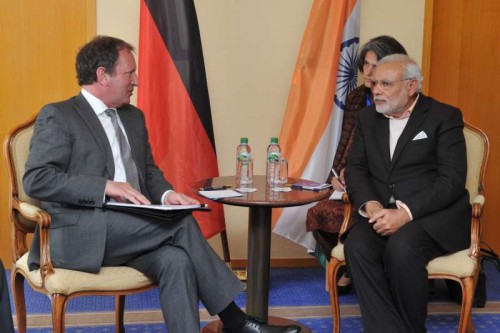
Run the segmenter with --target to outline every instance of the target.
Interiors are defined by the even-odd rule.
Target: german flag
[[[192,187],[196,181],[219,175],[211,113],[201,41],[196,12],[193,0],[141,0],[140,7],[139,60],[138,70],[140,81],[138,92],[138,106],[144,111],[149,132],[150,140],[155,160],[176,191],[188,194],[192,193]],[[205,237],[208,238],[224,230],[225,224],[222,205],[211,203],[211,213],[194,213]]]

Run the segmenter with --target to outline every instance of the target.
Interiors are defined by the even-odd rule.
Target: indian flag
[[[283,155],[289,158],[289,176],[322,182],[326,180],[331,169],[341,132],[344,104],[348,93],[357,85],[357,55],[359,43],[359,29],[361,0],[314,0],[302,42],[291,85],[284,120],[280,134],[280,143]],[[273,222],[277,220],[273,231],[305,247],[314,252],[316,243],[311,233],[305,231],[306,211],[315,204],[304,206],[288,208],[281,210],[275,210]]]

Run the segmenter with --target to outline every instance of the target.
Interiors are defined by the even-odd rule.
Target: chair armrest
[[[352,210],[352,206],[351,204],[347,193],[344,193],[342,197],[342,201],[344,202],[344,216],[341,227],[339,231],[339,243],[341,237],[349,227],[349,223],[351,219]]]
[[[17,209],[21,215],[25,218],[38,224],[39,228],[40,246],[40,270],[43,280],[45,280],[45,276],[54,273],[54,269],[51,261],[50,254],[50,231],[51,217],[49,213],[37,206],[24,202],[18,202]]]
[[[472,202],[472,208],[471,229],[471,233],[470,256],[476,258],[480,257],[480,221],[482,214],[485,201],[485,197],[482,195],[477,195]]]

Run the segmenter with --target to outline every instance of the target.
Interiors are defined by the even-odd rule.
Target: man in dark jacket
[[[425,323],[427,314],[428,288],[426,264],[435,257],[467,248],[469,244],[471,207],[465,185],[467,170],[466,153],[462,115],[459,109],[439,102],[420,93],[422,77],[418,65],[406,55],[393,55],[383,58],[377,65],[372,82],[374,105],[359,111],[351,154],[346,170],[347,191],[358,212],[345,240],[346,257],[358,295],[365,332],[426,332]]]

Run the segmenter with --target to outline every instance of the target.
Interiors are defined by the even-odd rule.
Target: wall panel
[[[49,0],[41,1],[19,0],[1,0],[0,5],[0,133],[2,140],[12,127],[36,114],[41,106],[47,103],[64,99],[78,92],[79,88],[75,80],[74,59],[78,48],[95,35],[96,7],[95,0]],[[0,167],[0,251],[0,256],[6,266],[10,267],[10,242],[11,224],[8,212],[8,191],[6,166],[2,156]]]
[[[497,40],[500,35],[500,0],[490,0],[470,1],[466,0],[426,0],[426,16],[433,18],[426,21],[424,43],[424,63],[429,63],[424,72],[428,94],[444,102],[460,107],[464,115],[465,120],[480,128],[488,135],[490,142],[490,157],[485,182],[486,203],[483,218],[483,232],[482,239],[492,245],[496,252],[500,251],[500,225],[497,220],[500,197],[500,177],[498,171],[500,167],[500,133],[498,129],[500,122],[500,98],[496,77],[500,71],[500,45]]]

